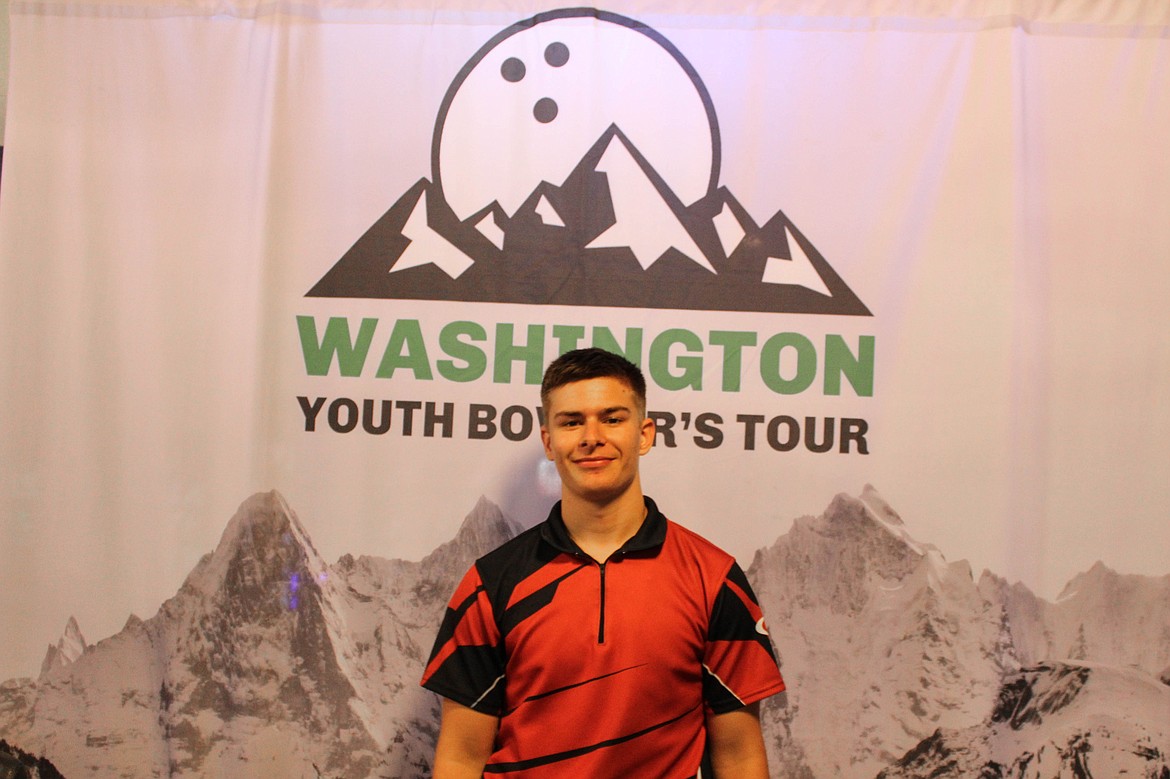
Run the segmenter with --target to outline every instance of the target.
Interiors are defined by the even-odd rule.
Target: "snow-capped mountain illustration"
[[[869,486],[857,498],[839,495],[821,517],[800,519],[771,547],[758,552],[748,571],[766,612],[790,687],[787,709],[765,708],[772,762],[792,775],[870,777],[907,756],[930,748],[928,743],[938,731],[988,735],[990,715],[1014,679],[1035,679],[1038,672],[1022,670],[1043,660],[1069,658],[1079,645],[1079,659],[1107,663],[1158,687],[1157,672],[1165,667],[1170,616],[1166,613],[1169,577],[1120,576],[1099,565],[1071,583],[1057,603],[1047,603],[1019,584],[1011,586],[986,571],[977,582],[966,562],[947,563],[935,547],[914,541],[898,514]],[[1158,715],[1149,720],[1150,734],[1165,733],[1170,711],[1153,706],[1138,716]],[[934,773],[927,771],[906,776],[1001,776],[964,771]],[[1006,773],[1002,776],[1072,776],[1055,773]],[[1116,776],[1107,770],[1096,777]]]
[[[1053,605],[1038,599],[1024,588],[1009,586],[987,573],[979,584],[986,596],[1002,602],[1011,619],[1017,648],[1024,662],[1031,664],[1050,658],[1090,659],[1118,666],[1133,665],[1156,676],[1170,668],[1170,576],[1155,578],[1119,574],[1098,561],[1090,570],[1075,577],[1062,591]]]
[[[40,674],[41,678],[54,668],[68,665],[81,656],[88,647],[75,618],[70,617],[62,636],[55,645],[50,645],[43,660]]]
[[[900,516],[869,486],[858,496],[838,495],[821,516],[800,518],[772,546],[759,550],[747,571],[763,605],[789,687],[786,708],[771,700],[764,708],[765,735],[775,775],[809,777],[1011,776],[1114,777],[1111,767],[1162,779],[1167,754],[1170,690],[1164,681],[1170,617],[1166,612],[1168,577],[1123,576],[1099,566],[1073,580],[1055,604],[985,572],[976,582],[966,562],[948,563],[935,547],[914,540]],[[120,633],[89,646],[72,620],[58,649],[73,661],[48,663],[40,678],[11,680],[0,685],[0,736],[27,753],[44,755],[68,777],[427,777],[438,725],[438,700],[417,685],[447,599],[473,559],[519,531],[494,505],[481,497],[454,538],[418,562],[346,555],[330,566],[322,560],[295,514],[279,494],[267,492],[244,501],[215,550],[199,562],[176,594],[146,621],[132,615]]]
[[[748,310],[866,315],[870,312],[782,211],[760,226],[726,188],[720,186],[694,203],[684,203],[618,126],[610,125],[562,183],[541,182],[511,215],[493,200],[462,221],[454,214],[433,182],[423,178],[403,194],[307,294],[311,297],[368,297],[719,310]]]
[[[960,730],[939,729],[895,764],[878,775],[879,779],[925,779],[942,775],[1025,779],[1055,777],[1110,779],[1129,776],[1155,779],[1170,776],[1170,688],[1139,671],[1091,664],[1047,663],[1009,675],[1002,685],[994,710],[982,723]]]
[[[278,494],[268,493],[247,500],[228,525],[214,553],[204,556],[177,593],[149,621],[131,617],[123,631],[95,645],[70,665],[55,668],[37,681],[13,681],[0,688],[0,733],[24,750],[47,755],[67,777],[348,777],[421,776],[427,774],[437,726],[437,703],[416,685],[439,618],[459,575],[476,557],[516,532],[495,507],[481,501],[456,537],[419,563],[344,557],[334,566],[324,565],[296,517]]]
[[[981,597],[966,562],[947,563],[936,548],[912,540],[899,516],[869,487],[857,498],[839,495],[819,518],[801,518],[771,547],[758,552],[747,572],[763,605],[790,687],[787,710],[767,709],[764,715],[774,734],[791,733],[789,742],[771,741],[772,762],[797,776],[803,769],[818,777],[871,777],[939,727],[958,727],[981,720],[993,703],[1003,674],[1019,667],[1001,608]]]
[[[614,218],[614,223],[588,243],[586,248],[609,247],[628,247],[644,271],[672,250],[715,274],[715,270],[677,216],[677,209],[668,200],[672,195],[663,182],[654,182],[647,174],[647,165],[636,160],[632,145],[617,132],[613,132],[596,166],[596,170],[606,176]]]

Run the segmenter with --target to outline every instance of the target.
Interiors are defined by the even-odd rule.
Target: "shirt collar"
[[[650,497],[643,496],[647,512],[639,529],[623,546],[614,553],[614,558],[631,553],[655,550],[662,546],[665,541],[667,528],[667,520]],[[540,533],[542,540],[561,552],[575,555],[584,554],[571,537],[564,522],[561,510],[561,502],[557,501],[551,509],[547,519],[541,526]]]

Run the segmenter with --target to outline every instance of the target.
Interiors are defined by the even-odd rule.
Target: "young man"
[[[768,773],[758,711],[759,701],[784,689],[760,610],[744,575],[732,557],[695,534],[666,519],[640,489],[639,460],[654,445],[655,425],[646,415],[645,382],[639,368],[623,358],[596,348],[566,353],[548,366],[541,389],[545,423],[540,430],[546,456],[556,464],[563,495],[546,520],[478,560],[454,592],[421,684],[445,698],[433,774],[438,779],[491,775],[524,779],[634,777],[681,779],[714,775],[723,779],[766,779]]]

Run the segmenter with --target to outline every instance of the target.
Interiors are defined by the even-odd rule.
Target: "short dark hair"
[[[541,386],[541,401],[547,410],[549,395],[554,389],[573,382],[599,378],[615,378],[627,384],[633,390],[639,407],[637,412],[644,417],[646,409],[646,382],[639,367],[624,357],[600,348],[592,347],[569,351],[552,361],[546,369]]]

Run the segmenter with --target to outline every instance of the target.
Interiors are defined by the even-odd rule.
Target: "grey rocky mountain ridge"
[[[420,562],[344,557],[333,567],[323,563],[295,515],[277,493],[267,493],[246,500],[227,527],[214,553],[204,556],[175,595],[148,621],[132,617],[120,633],[89,648],[71,664],[54,668],[36,681],[14,680],[0,688],[0,734],[27,751],[48,755],[67,777],[231,777],[235,776],[340,777],[421,776],[428,772],[438,706],[416,683],[439,616],[462,568],[516,531],[492,505],[481,500],[456,537]]]
[[[790,687],[787,709],[766,705],[764,715],[771,761],[785,776],[870,777],[914,752],[929,752],[937,733],[961,733],[968,743],[984,745],[1000,769],[962,771],[944,758],[928,764],[928,770],[888,776],[1116,777],[1105,767],[1094,773],[1035,773],[1038,763],[1010,750],[1025,750],[1040,738],[1065,743],[1064,731],[1091,732],[1095,712],[1130,705],[1132,689],[1102,682],[1086,685],[1080,704],[1065,711],[1058,724],[1030,723],[1032,741],[1003,739],[991,713],[1022,679],[1041,686],[1047,677],[1027,670],[1048,659],[1095,663],[1093,679],[1123,678],[1144,680],[1147,705],[1135,711],[1137,726],[1084,737],[1102,749],[1129,749],[1153,776],[1160,776],[1170,753],[1170,690],[1156,678],[1170,660],[1170,577],[1120,576],[1100,564],[1073,581],[1055,604],[1042,600],[1020,584],[1010,585],[986,571],[976,583],[966,562],[947,563],[935,547],[914,541],[897,513],[868,485],[858,498],[839,494],[821,516],[800,518],[772,547],[758,551],[747,572],[762,602]]]
[[[895,764],[881,772],[878,779],[923,779],[940,776],[975,776],[991,779],[1006,777],[1144,777],[1150,779],[1170,779],[1170,688],[1135,670],[1092,664],[1046,663],[1008,675],[992,712],[981,722],[965,729],[939,729]]]
[[[333,565],[324,564],[294,512],[276,492],[247,499],[229,523],[216,550],[202,559],[176,594],[148,621],[132,617],[121,632],[51,664],[39,677],[0,684],[0,735],[23,750],[48,756],[66,777],[426,777],[437,727],[438,701],[417,684],[447,598],[473,559],[519,531],[492,503],[481,498],[452,539],[418,562],[346,555]],[[1100,752],[1135,754],[1153,768],[1169,751],[1160,695],[1170,690],[1156,678],[1170,665],[1167,608],[1169,578],[1120,576],[1101,565],[1075,579],[1055,604],[985,572],[976,583],[966,563],[947,563],[935,548],[915,541],[892,509],[868,486],[859,497],[839,495],[820,517],[802,517],[770,547],[758,551],[747,571],[764,607],[790,689],[787,709],[771,703],[763,710],[769,748],[776,775],[814,777],[927,776],[937,770],[959,751],[1004,766],[1054,765],[1006,753],[1052,742],[1048,751],[1066,749],[1080,726]],[[1074,705],[1027,720],[1025,738],[1004,738],[1012,720],[994,719],[1006,695],[1023,696],[1022,678],[1038,700],[1065,667],[1072,678],[1089,668]],[[1124,727],[1092,731],[1095,713],[1139,699]]]

